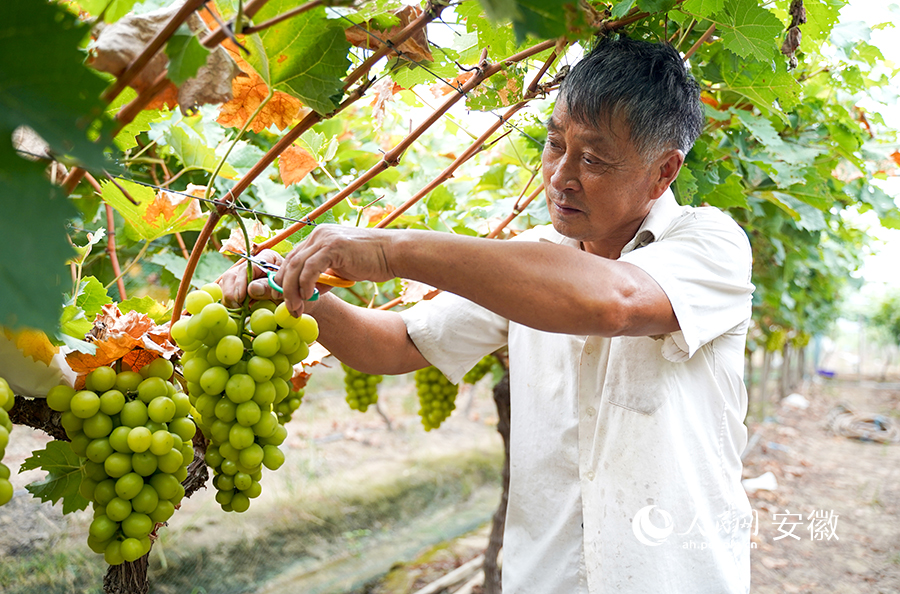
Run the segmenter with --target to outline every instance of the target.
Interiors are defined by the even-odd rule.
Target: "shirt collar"
[[[622,255],[649,244],[656,240],[669,226],[677,218],[683,213],[684,207],[678,204],[671,189],[667,188],[663,194],[654,202],[648,214],[645,218],[634,237],[624,246],[621,252]]]

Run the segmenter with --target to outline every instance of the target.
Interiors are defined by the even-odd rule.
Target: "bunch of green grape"
[[[344,380],[346,392],[346,400],[351,409],[366,412],[369,405],[376,403],[378,399],[377,386],[383,380],[383,375],[371,375],[360,372],[342,363],[345,374]]]
[[[455,399],[458,392],[458,386],[453,384],[435,367],[426,367],[415,372],[415,381],[420,404],[419,414],[426,432],[439,427],[455,408]]]
[[[11,500],[13,493],[13,486],[9,480],[10,474],[10,470],[2,461],[12,428],[12,424],[8,414],[14,403],[15,395],[4,378],[0,378],[0,507]]]
[[[213,284],[187,294],[185,306],[191,317],[184,317],[171,327],[171,335],[183,352],[183,372],[198,425],[210,442],[205,457],[207,464],[213,469],[216,500],[225,511],[243,512],[249,508],[250,500],[261,494],[262,466],[274,471],[284,463],[284,453],[278,448],[288,434],[274,410],[289,396],[293,366],[305,358],[318,335],[318,328],[314,319],[307,315],[295,319],[283,304],[277,306],[267,301],[259,302],[247,319],[234,318],[220,301],[222,297],[221,289]]]
[[[492,355],[487,355],[480,360],[475,366],[466,373],[462,379],[463,383],[474,384],[479,381],[492,370],[497,361]]]
[[[301,404],[305,391],[301,390],[291,390],[287,397],[273,407],[278,419],[279,424],[283,425],[290,421],[292,416],[293,412],[297,410]]]
[[[47,395],[47,406],[62,413],[61,422],[76,454],[85,458],[80,493],[93,503],[94,517],[89,529],[88,545],[95,553],[101,553],[110,565],[134,561],[148,553],[151,545],[150,535],[156,524],[167,521],[186,493],[181,483],[187,476],[187,467],[194,455],[192,440],[197,428],[190,417],[191,407],[188,396],[170,381],[174,372],[173,363],[159,357],[138,372],[126,371],[118,373],[111,367],[100,367],[88,373],[84,390],[78,391],[64,385],[53,387]]]

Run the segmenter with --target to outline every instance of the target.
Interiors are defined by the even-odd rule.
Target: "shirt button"
[[[586,410],[586,414],[591,417],[595,415],[597,410],[592,407],[588,407]]]
[[[593,347],[591,344],[587,344],[584,349],[585,353],[589,355],[594,351]]]
[[[595,477],[595,473],[592,471],[588,471],[585,476],[589,481],[593,481]]]

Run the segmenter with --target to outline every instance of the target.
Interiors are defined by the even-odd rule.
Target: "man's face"
[[[548,126],[548,135],[542,156],[542,167],[548,209],[555,229],[564,236],[583,242],[587,251],[616,259],[621,249],[634,235],[649,211],[653,199],[657,198],[665,188],[656,193],[658,173],[653,165],[648,165],[632,144],[626,124],[619,120],[612,120],[611,125],[598,128],[579,123],[570,118],[564,102],[558,101]]]

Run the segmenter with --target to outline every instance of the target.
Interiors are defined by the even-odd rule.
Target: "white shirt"
[[[748,437],[743,423],[748,403],[742,379],[745,340],[751,312],[750,247],[744,232],[718,209],[681,207],[668,190],[653,206],[634,238],[624,247],[620,260],[640,267],[659,283],[672,305],[681,330],[661,337],[615,337],[566,335],[539,331],[510,321],[449,292],[402,312],[410,336],[425,358],[455,383],[484,355],[509,344],[511,390],[511,458],[509,503],[504,541],[503,589],[505,594],[685,594],[744,594],[749,591],[750,506],[741,484],[741,453]],[[524,233],[517,239],[550,242],[578,248],[578,243],[545,226]]]

